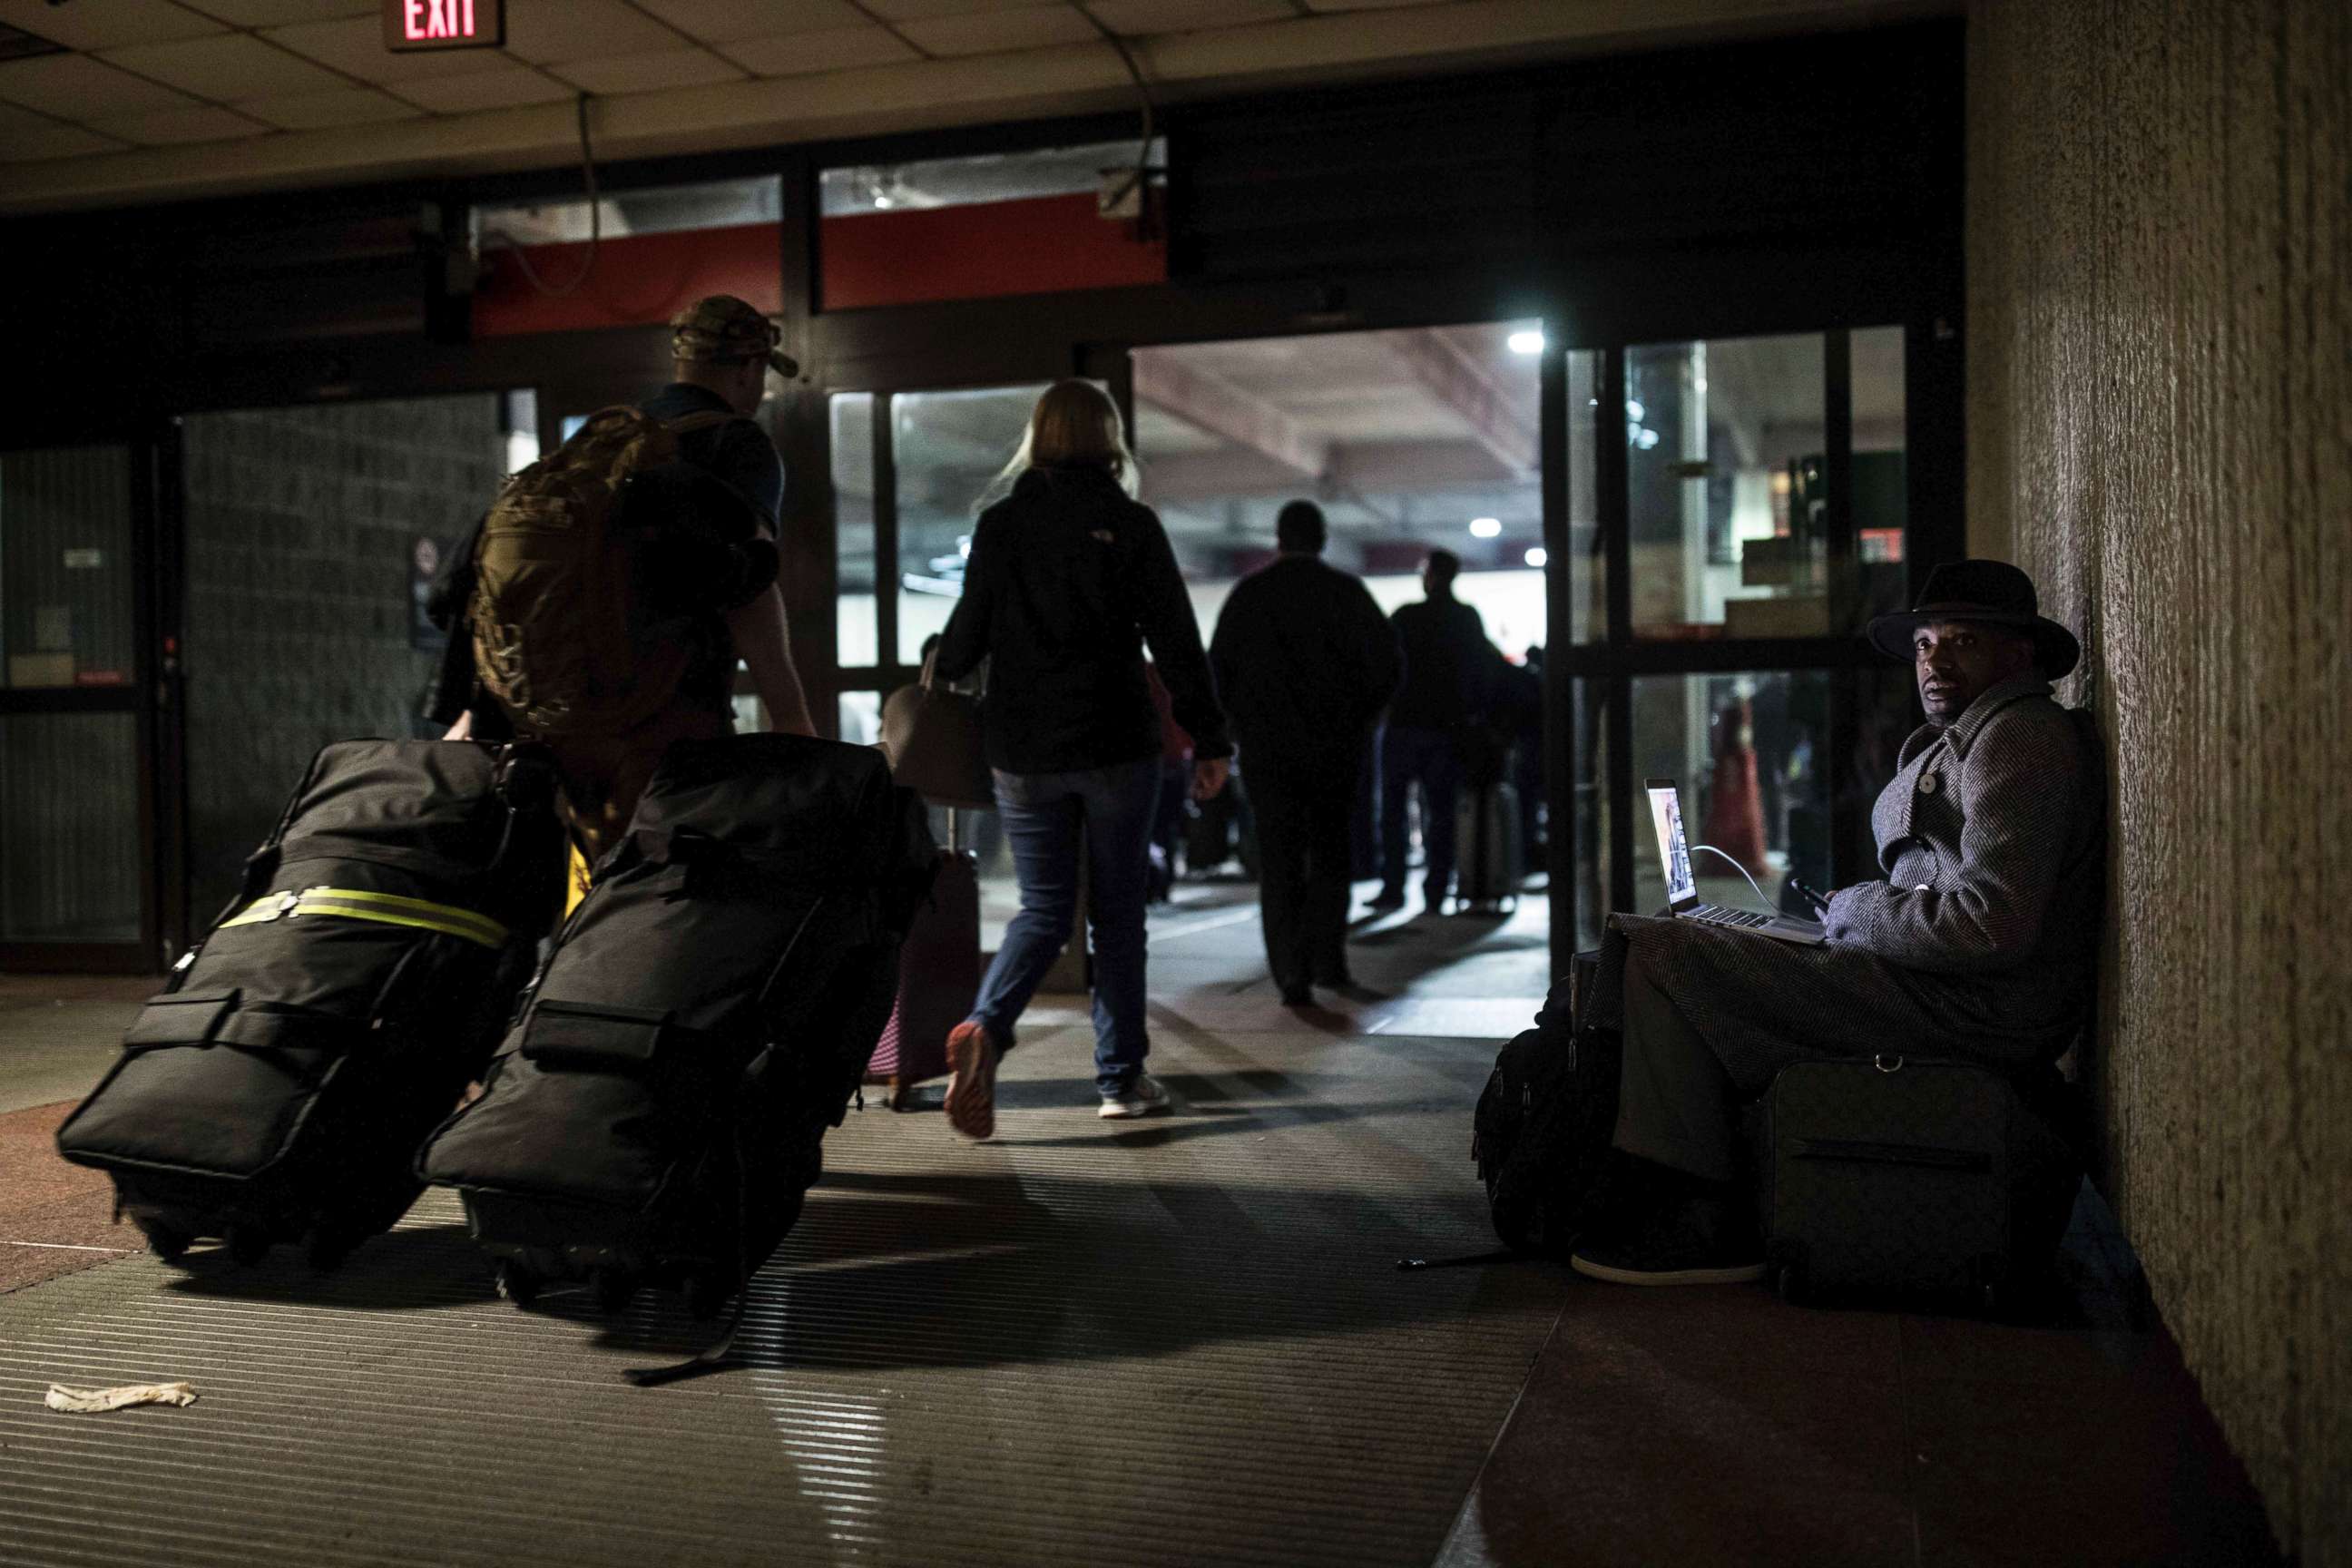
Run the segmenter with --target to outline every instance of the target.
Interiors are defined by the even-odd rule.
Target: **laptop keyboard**
[[[1756,912],[1738,910],[1718,906],[1702,905],[1689,917],[1705,922],[1727,926],[1752,928],[1769,924],[1775,917]]]

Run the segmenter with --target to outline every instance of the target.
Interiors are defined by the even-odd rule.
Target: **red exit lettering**
[[[403,32],[410,43],[473,38],[476,35],[475,0],[403,0]]]

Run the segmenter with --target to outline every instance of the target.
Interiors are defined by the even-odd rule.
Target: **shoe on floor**
[[[952,1028],[947,1039],[947,1055],[951,1072],[943,1107],[951,1128],[965,1137],[978,1142],[991,1137],[994,1130],[994,1092],[998,1050],[984,1026],[975,1020],[968,1020]]]
[[[1131,1119],[1168,1110],[1172,1101],[1168,1090],[1148,1073],[1139,1072],[1119,1092],[1103,1097],[1097,1114],[1104,1119]]]
[[[1651,1286],[1739,1284],[1760,1280],[1765,1273],[1761,1247],[1729,1199],[1685,1194],[1635,1198],[1631,1206],[1596,1226],[1573,1249],[1570,1267],[1580,1275],[1612,1283]]]
[[[1309,1007],[1315,1005],[1311,987],[1305,985],[1281,987],[1280,993],[1281,1004],[1286,1007]]]
[[[1382,911],[1402,909],[1406,901],[1402,889],[1384,889],[1370,900],[1367,907],[1370,910]]]

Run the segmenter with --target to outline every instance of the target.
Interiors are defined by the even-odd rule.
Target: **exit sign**
[[[396,52],[501,47],[504,41],[504,0],[382,0],[385,47]]]

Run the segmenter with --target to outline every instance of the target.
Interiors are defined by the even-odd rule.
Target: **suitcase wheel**
[[[272,1240],[267,1232],[250,1226],[240,1225],[230,1226],[226,1238],[228,1250],[233,1259],[240,1265],[249,1267],[257,1265],[266,1258],[272,1247]]]
[[[690,1317],[697,1321],[710,1321],[719,1316],[731,1292],[728,1281],[714,1271],[697,1271],[687,1278],[684,1287],[685,1302]]]
[[[1773,1273],[1773,1283],[1776,1293],[1783,1302],[1792,1305],[1803,1305],[1808,1295],[1808,1282],[1801,1268],[1796,1262],[1781,1263]]]
[[[592,1272],[590,1284],[598,1310],[608,1315],[618,1314],[626,1308],[638,1289],[638,1281],[635,1276],[624,1270],[611,1268],[598,1268]]]
[[[541,1277],[520,1262],[511,1259],[501,1259],[496,1265],[494,1278],[497,1294],[520,1309],[529,1309],[539,1295],[542,1283]]]
[[[312,1230],[304,1239],[305,1259],[311,1268],[321,1273],[331,1272],[339,1268],[348,1258],[354,1246],[352,1238],[320,1226]]]
[[[155,1222],[142,1222],[140,1226],[152,1254],[166,1263],[178,1262],[192,1246],[192,1237],[165,1224]]]

